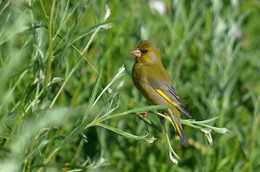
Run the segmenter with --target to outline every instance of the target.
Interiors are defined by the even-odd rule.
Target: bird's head
[[[156,47],[152,42],[148,40],[144,40],[139,43],[138,47],[130,52],[132,55],[136,56],[136,61],[137,63],[141,63],[145,65],[149,65],[154,64],[161,63],[160,55],[159,51]]]

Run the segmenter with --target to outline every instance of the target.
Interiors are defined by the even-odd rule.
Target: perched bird
[[[134,83],[137,88],[151,105],[171,105],[175,106],[164,111],[169,115],[175,126],[179,136],[183,145],[187,145],[189,144],[182,127],[180,120],[180,110],[186,115],[191,118],[191,115],[184,106],[180,100],[180,99],[172,85],[171,81],[165,69],[162,64],[159,50],[158,50],[154,44],[147,40],[143,40],[145,41],[141,41],[137,48],[129,52],[135,56],[136,56],[136,62],[133,67],[132,72],[132,76]]]

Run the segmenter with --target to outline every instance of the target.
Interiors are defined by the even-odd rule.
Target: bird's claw
[[[143,115],[145,118],[148,116],[148,111],[145,111]]]
[[[165,122],[165,118],[161,116],[158,116],[158,118],[159,118],[161,123],[164,124]]]
[[[159,116],[158,114],[158,118],[159,118],[161,123],[164,124],[165,122],[165,118],[163,116]],[[159,112],[163,114],[165,113],[163,112]]]

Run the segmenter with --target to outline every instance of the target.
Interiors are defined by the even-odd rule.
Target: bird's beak
[[[130,52],[130,53],[135,56],[137,57],[141,57],[141,53],[142,54],[140,50],[138,48],[133,50]]]

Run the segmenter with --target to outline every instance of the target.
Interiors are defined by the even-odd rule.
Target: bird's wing
[[[184,106],[180,100],[180,99],[172,85],[167,82],[163,81],[160,80],[160,81],[153,79],[148,79],[147,81],[150,86],[159,94],[164,98],[171,104],[174,106],[175,106],[180,110],[187,116],[190,118],[193,116],[189,113],[189,112]]]

